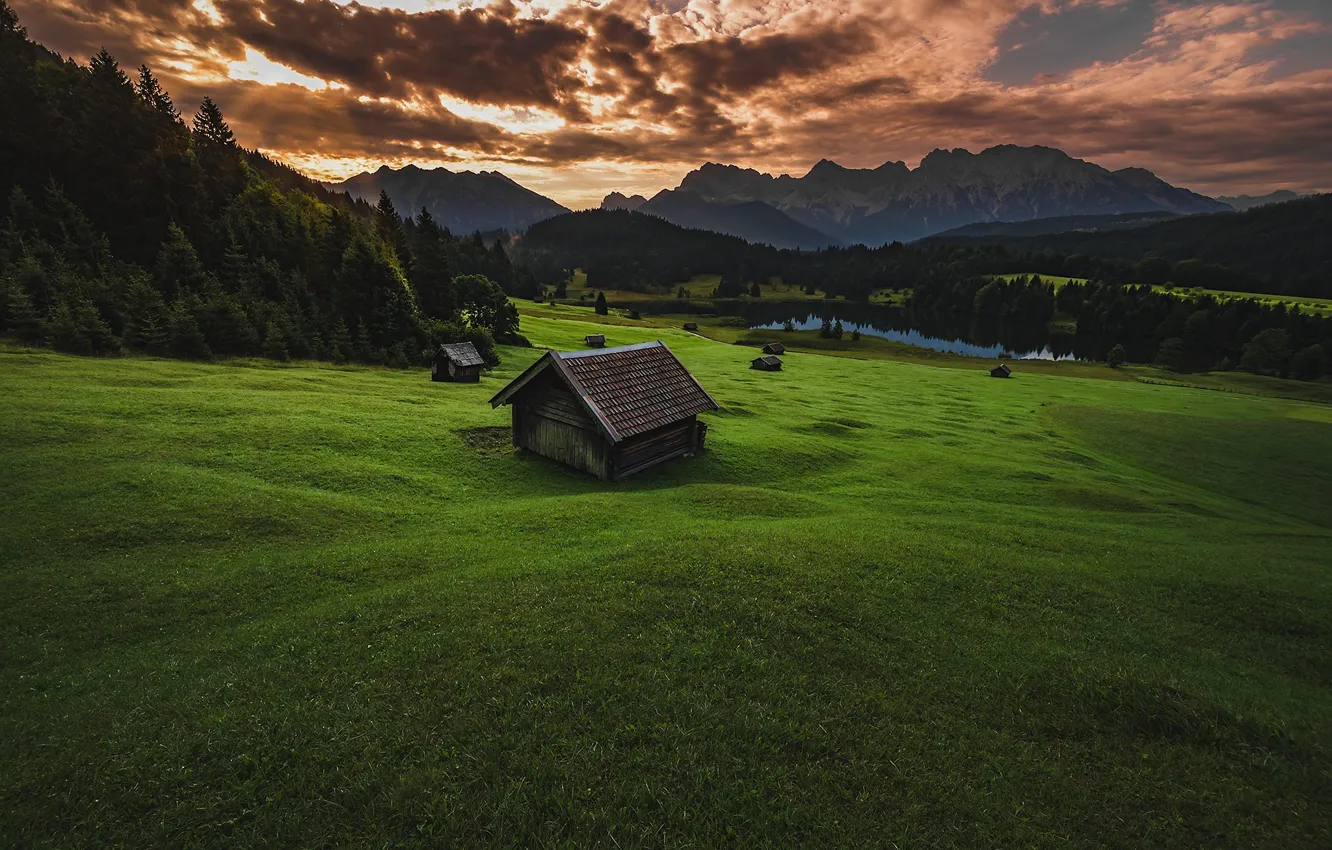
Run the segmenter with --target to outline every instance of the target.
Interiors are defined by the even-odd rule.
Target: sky
[[[913,167],[934,148],[980,149],[995,144],[1050,145],[1109,168],[1146,167],[1175,184],[1213,195],[1332,189],[1332,1],[1324,0],[466,0],[8,0],[33,39],[82,63],[104,46],[127,68],[150,65],[187,115],[206,94],[220,105],[241,142],[323,179],[339,179],[386,164],[498,171],[574,209],[595,205],[610,191],[651,195],[709,160],[799,176],[824,157],[860,169],[900,160]]]

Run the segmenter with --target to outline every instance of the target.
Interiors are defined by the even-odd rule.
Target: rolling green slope
[[[507,448],[507,415],[485,401],[540,352],[514,349],[479,386],[431,384],[423,371],[75,358],[12,350],[0,353],[0,565],[0,836],[5,844],[529,846],[1324,846],[1332,821],[1326,751],[1332,726],[1331,407],[1173,387],[1023,374],[1007,382],[964,370],[793,353],[780,374],[747,371],[750,350],[667,329],[596,326],[618,344],[663,337],[718,400],[705,453],[612,486]],[[574,348],[591,325],[525,315],[522,331],[539,345]]]

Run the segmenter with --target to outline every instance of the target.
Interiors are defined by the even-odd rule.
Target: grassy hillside
[[[540,352],[506,348],[504,366],[477,386],[430,384],[424,371],[76,358],[11,350],[0,353],[0,564],[0,843],[169,845],[876,846],[1325,846],[1332,824],[1327,748],[1332,727],[1332,489],[1332,407],[1192,389],[1030,374],[999,382],[978,371],[794,353],[781,374],[748,372],[751,350],[664,328],[603,327],[614,344],[663,337],[719,401],[705,454],[612,486],[507,448],[507,414],[485,400]],[[538,344],[572,348],[592,325],[524,315],[522,331]]]

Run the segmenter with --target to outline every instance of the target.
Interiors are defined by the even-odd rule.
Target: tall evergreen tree
[[[237,148],[236,139],[221,110],[211,98],[205,97],[193,120],[193,131],[196,138],[216,147]]]
[[[136,91],[140,99],[153,113],[174,123],[180,120],[180,115],[169,95],[162,87],[157,79],[146,64],[139,67],[139,79],[135,86]]]

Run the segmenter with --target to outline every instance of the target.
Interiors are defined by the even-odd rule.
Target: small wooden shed
[[[511,405],[513,445],[553,459],[606,480],[620,480],[662,462],[701,451],[707,429],[696,415],[719,407],[662,341],[592,351],[548,352],[491,400],[492,407]]]
[[[698,332],[698,324],[694,322],[687,322],[683,324],[683,330],[690,332]]]
[[[1002,378],[1008,378],[1011,376],[1012,372],[1011,368],[1006,364],[999,364],[990,371],[991,377]]]
[[[585,335],[585,344],[591,348],[603,348],[606,342],[606,338],[603,334]]]
[[[785,353],[786,349],[783,343],[779,342],[771,342],[764,346],[762,350],[763,353],[769,355],[781,355]]]
[[[471,342],[449,344],[442,344],[432,360],[432,382],[475,382],[479,381],[481,371],[484,367],[484,361]]]
[[[756,358],[751,361],[751,369],[766,371],[779,371],[782,367],[782,360],[776,356],[770,355],[766,355]]]

